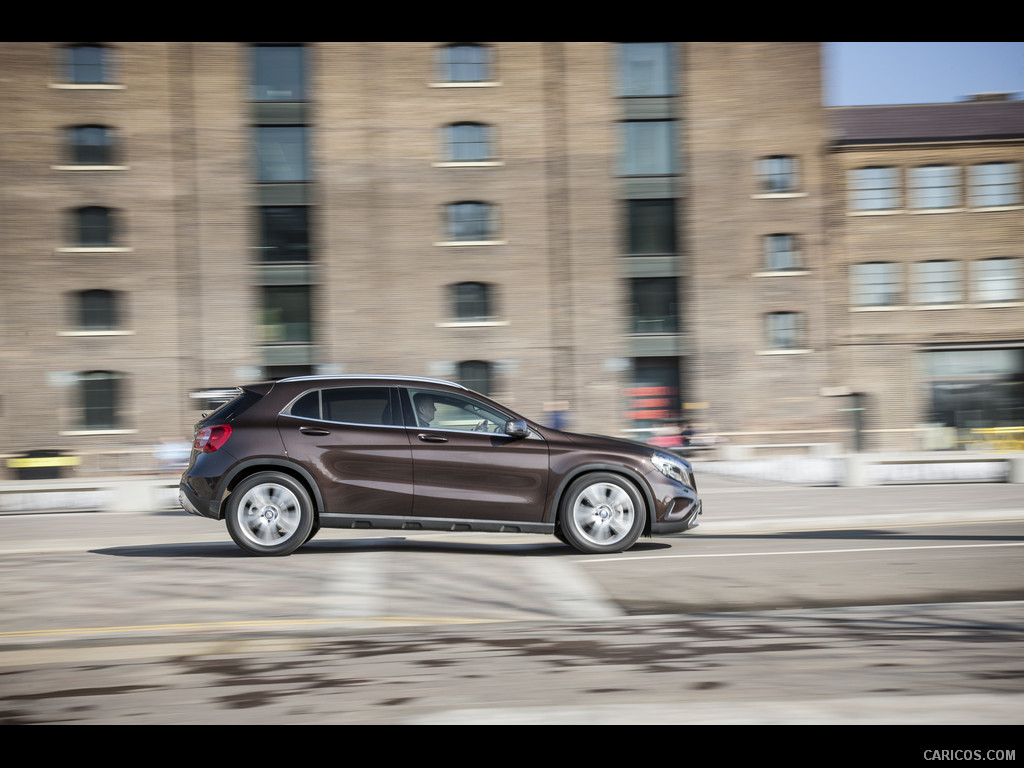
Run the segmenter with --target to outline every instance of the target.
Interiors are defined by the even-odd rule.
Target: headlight
[[[652,455],[652,463],[658,470],[671,479],[675,480],[691,487],[690,474],[686,466],[680,462],[666,456],[659,454]]]

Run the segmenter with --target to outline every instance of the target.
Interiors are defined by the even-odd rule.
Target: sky
[[[970,94],[993,92],[1016,92],[1016,99],[1024,99],[1024,42],[832,42],[825,44],[825,103],[829,106],[926,103],[962,101]]]

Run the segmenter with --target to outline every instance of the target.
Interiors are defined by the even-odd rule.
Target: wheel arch
[[[629,481],[641,495],[646,508],[644,527],[641,535],[651,536],[653,518],[655,514],[655,503],[653,494],[643,476],[638,472],[620,464],[611,464],[596,463],[578,466],[564,476],[559,484],[548,511],[548,521],[558,526],[559,512],[563,500],[570,486],[577,480],[587,474],[600,473],[608,473],[618,475]]]
[[[241,462],[237,465],[226,475],[221,484],[218,494],[218,514],[220,519],[224,518],[226,502],[231,493],[238,484],[247,478],[262,471],[275,471],[284,473],[294,478],[304,486],[309,494],[314,506],[315,519],[318,519],[320,514],[324,507],[323,497],[317,484],[309,472],[299,465],[288,460],[276,459],[257,458]]]

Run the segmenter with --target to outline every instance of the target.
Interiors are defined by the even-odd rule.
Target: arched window
[[[490,394],[492,382],[492,364],[485,361],[473,360],[458,363],[458,382],[469,389],[486,396]]]
[[[950,304],[960,302],[963,296],[963,266],[959,261],[945,260],[931,260],[917,263],[911,267],[914,280],[914,301],[920,304]]]
[[[788,233],[777,233],[764,236],[763,242],[764,256],[764,269],[772,271],[782,271],[800,268],[800,253],[796,236]]]
[[[109,208],[97,206],[88,206],[73,210],[73,237],[79,247],[112,247],[116,237],[114,218],[114,212]]]
[[[1019,301],[1022,295],[1021,288],[1022,271],[1020,258],[998,257],[976,261],[971,264],[972,276],[972,296],[974,301],[994,303]]]
[[[481,241],[491,239],[495,234],[496,228],[494,206],[488,203],[473,201],[464,201],[450,204],[446,206],[446,216],[447,236],[454,241]]]
[[[77,325],[80,330],[87,331],[97,331],[116,330],[119,321],[118,310],[118,297],[115,292],[102,289],[93,289],[78,292],[75,296]]]
[[[103,46],[94,44],[81,44],[65,47],[64,52],[65,75],[67,82],[75,84],[104,84],[112,82],[111,71],[110,50]]]
[[[867,262],[850,265],[851,299],[854,306],[894,306],[900,303],[903,291],[902,280],[902,266],[896,263],[884,262]]]
[[[108,430],[120,428],[119,412],[122,384],[122,378],[120,374],[108,371],[90,371],[78,374],[78,389],[80,413],[80,428],[88,430]]]
[[[455,318],[460,321],[474,321],[485,320],[493,316],[492,304],[492,292],[488,284],[476,282],[464,282],[452,285],[452,299]]]
[[[72,163],[86,165],[111,165],[114,161],[114,135],[112,130],[104,126],[96,125],[84,125],[68,128],[66,132],[67,147],[69,158]]]
[[[961,180],[959,167],[947,165],[928,165],[910,169],[910,204],[913,209],[947,209],[959,206],[961,199],[960,186]]]
[[[445,128],[445,153],[448,160],[454,162],[462,162],[485,161],[491,159],[493,155],[491,144],[491,130],[489,125],[467,122],[451,124]]]
[[[776,155],[759,159],[757,164],[758,192],[764,194],[776,194],[797,192],[800,186],[799,175],[799,164],[796,157],[783,155]]]
[[[1020,164],[1013,162],[992,162],[972,166],[969,171],[970,203],[972,207],[994,207],[1019,205],[1021,200],[1021,181]]]
[[[765,323],[766,341],[769,349],[780,350],[789,350],[801,348],[803,344],[802,340],[803,326],[802,314],[797,312],[775,312],[765,315]]]
[[[485,82],[493,80],[492,69],[492,55],[489,47],[473,43],[455,43],[440,48],[437,55],[438,59],[439,77],[444,82],[458,83]]]
[[[849,209],[856,211],[877,211],[899,209],[901,202],[901,190],[900,186],[901,172],[899,168],[884,166],[873,166],[849,170],[847,178],[847,193]]]

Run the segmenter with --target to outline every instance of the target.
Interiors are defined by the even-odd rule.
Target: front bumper
[[[682,532],[699,526],[698,518],[702,515],[702,502],[699,498],[692,501],[688,499],[678,499],[673,503],[673,508],[668,511],[662,520],[652,522],[651,531],[652,535],[659,535]]]

